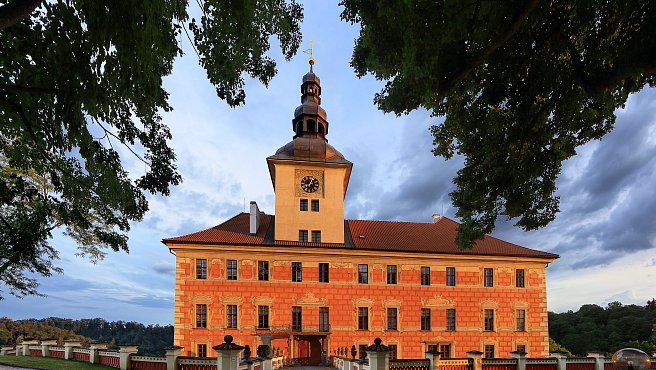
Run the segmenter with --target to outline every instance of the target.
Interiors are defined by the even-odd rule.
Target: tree
[[[72,1],[0,0],[0,279],[14,296],[37,294],[38,283],[30,273],[48,276],[61,270],[52,262],[58,258],[58,250],[50,245],[51,231],[60,227],[79,244],[79,253],[95,261],[103,257],[107,249],[128,251],[127,236],[131,221],[140,221],[148,208],[146,192],[168,195],[171,187],[183,180],[175,167],[175,154],[167,144],[171,136],[160,112],[171,110],[161,79],[171,73],[173,62],[182,52],[179,42],[188,25],[193,33],[196,52],[219,96],[233,107],[244,103],[244,75],[256,78],[266,85],[276,73],[275,62],[267,55],[270,36],[278,38],[283,55],[288,59],[297,51],[301,39],[299,23],[302,19],[302,7],[291,0],[206,1],[190,3],[203,7],[200,20],[188,20],[186,0],[151,0],[107,2],[82,0]],[[128,174],[122,164],[120,151],[129,153],[145,163],[144,174]]]
[[[498,218],[516,219],[515,225],[526,230],[543,227],[554,219],[559,209],[559,198],[555,196],[556,184],[564,160],[575,155],[578,147],[592,140],[601,138],[612,129],[615,122],[614,110],[623,106],[630,94],[656,82],[656,3],[648,0],[630,2],[597,0],[582,2],[528,0],[524,1],[440,0],[432,2],[411,1],[343,0],[342,19],[362,26],[350,63],[360,77],[371,73],[378,79],[387,81],[383,90],[374,97],[375,102],[382,111],[403,114],[423,107],[436,116],[445,116],[444,122],[430,128],[434,139],[434,154],[448,159],[459,153],[464,156],[465,164],[454,179],[456,188],[450,195],[462,224],[456,237],[460,248],[471,247],[473,241],[492,231]]]

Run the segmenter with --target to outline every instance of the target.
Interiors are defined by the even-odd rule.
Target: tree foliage
[[[615,122],[614,111],[624,105],[629,95],[647,85],[654,86],[656,69],[656,3],[649,0],[631,1],[509,1],[459,0],[415,1],[342,0],[342,19],[361,25],[351,63],[359,77],[369,74],[388,82],[374,100],[381,110],[402,114],[423,107],[436,116],[445,116],[444,122],[430,128],[434,139],[434,154],[448,159],[457,154],[464,155],[465,164],[454,179],[456,188],[450,195],[462,223],[456,240],[461,248],[471,247],[473,241],[492,231],[498,217],[517,219],[515,226],[528,230],[544,226],[554,219],[559,209],[559,198],[555,196],[556,184],[564,160],[573,156],[580,145],[602,137],[611,130]]]
[[[162,326],[158,325],[144,325],[140,323],[119,321],[109,322],[101,318],[76,320],[51,317],[46,319],[14,320],[7,318],[0,318],[0,344],[13,344],[20,340],[29,338],[34,339],[57,339],[61,342],[67,339],[74,339],[81,340],[83,345],[87,345],[92,341],[108,343],[112,346],[126,343],[137,345],[140,354],[156,354],[160,355],[165,353],[164,348],[172,346],[173,340],[173,325]]]
[[[569,350],[574,354],[584,356],[589,351],[600,351],[611,354],[622,348],[638,348],[649,354],[656,352],[656,310],[651,307],[649,301],[645,307],[634,305],[624,305],[619,302],[612,302],[605,308],[593,304],[583,305],[577,312],[569,311],[561,314],[549,312],[549,336],[556,342]]]
[[[186,0],[152,0],[111,2],[82,0],[68,1],[0,0],[0,278],[12,295],[38,294],[34,273],[45,276],[61,271],[53,262],[58,256],[57,249],[49,244],[52,231],[60,227],[79,244],[79,253],[94,261],[103,257],[106,249],[129,251],[127,235],[131,221],[140,221],[148,208],[146,193],[169,194],[170,187],[183,180],[176,169],[174,153],[168,144],[171,135],[160,114],[172,109],[168,103],[168,93],[162,88],[162,79],[171,73],[174,60],[181,55],[180,40],[187,35],[186,26],[192,30],[199,58],[219,96],[232,106],[244,103],[244,76],[249,75],[267,84],[276,72],[275,63],[266,55],[271,37],[278,37],[284,56],[289,59],[298,48],[300,41],[299,23],[302,19],[302,7],[291,0],[205,1],[188,4]],[[133,156],[144,162],[144,173],[128,173],[123,166],[121,153]],[[187,7],[201,4],[202,20],[188,22]]]

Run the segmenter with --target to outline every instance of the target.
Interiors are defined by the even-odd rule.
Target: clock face
[[[304,191],[308,193],[312,193],[316,191],[319,187],[319,182],[315,177],[311,176],[307,176],[303,177],[300,183],[301,187]]]

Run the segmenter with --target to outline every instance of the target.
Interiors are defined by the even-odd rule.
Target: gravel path
[[[18,367],[6,365],[0,364],[0,370],[28,370],[33,369],[35,368]]]

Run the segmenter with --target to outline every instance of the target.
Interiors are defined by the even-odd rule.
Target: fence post
[[[130,344],[125,344],[123,345],[119,345],[119,349],[120,367],[121,370],[128,370],[130,367],[130,355],[138,353],[138,346]]]
[[[39,341],[37,340],[28,340],[22,342],[23,352],[23,356],[30,356],[30,350],[29,346],[32,345],[39,344]]]
[[[167,366],[167,370],[178,370],[178,366],[177,359],[181,354],[184,347],[180,346],[171,346],[173,347],[169,347],[165,348],[166,354]]]
[[[227,334],[224,338],[224,343],[213,347],[212,348],[218,352],[217,357],[217,370],[238,370],[239,364],[239,354],[245,347],[233,343],[233,337]]]
[[[99,363],[99,350],[108,348],[106,343],[90,343],[89,352],[90,350],[89,362],[93,364]]]
[[[77,347],[81,345],[81,342],[77,340],[66,340],[64,343],[64,349],[65,349],[64,353],[64,357],[67,361],[68,360],[74,359],[74,353],[73,351],[74,347]]]
[[[16,351],[15,355],[18,356],[23,356],[23,349],[22,342],[20,343],[17,342],[16,345]]]
[[[557,360],[557,370],[566,370],[567,365],[566,361],[568,357],[564,354],[559,352],[551,352],[549,357],[556,358]]]
[[[587,357],[596,359],[595,360],[595,370],[604,370],[604,362],[605,358],[604,354],[599,352],[593,351],[594,352],[589,352],[587,353]]]
[[[516,359],[517,361],[517,370],[526,370],[526,359],[527,353],[523,351],[514,351],[510,352],[512,358]]]
[[[425,358],[429,359],[430,363],[429,368],[429,370],[439,370],[440,365],[441,353],[442,352],[436,351],[429,351],[425,352]]]
[[[473,361],[472,368],[472,370],[482,370],[482,358],[483,352],[475,350],[471,351],[467,351],[467,357],[471,360]]]
[[[389,356],[390,348],[382,344],[382,340],[378,337],[374,339],[374,344],[365,348],[365,352],[366,352],[369,358],[369,370],[389,370]]]
[[[46,339],[41,342],[42,352],[42,357],[49,357],[50,355],[49,351],[49,347],[57,344],[57,340],[55,339]]]

